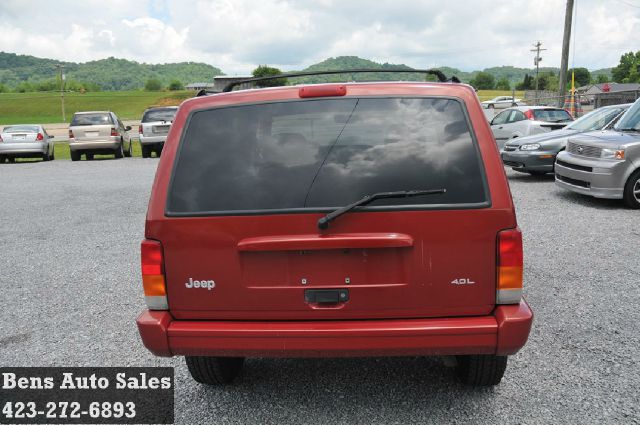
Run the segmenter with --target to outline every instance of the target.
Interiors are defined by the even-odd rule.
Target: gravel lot
[[[640,273],[640,212],[626,210],[620,202],[595,200],[556,189],[552,177],[536,178],[508,171],[519,220],[525,239],[525,293],[537,317],[527,347],[511,358],[503,383],[496,388],[479,390],[465,387],[455,382],[453,373],[436,358],[288,360],[250,360],[237,384],[223,388],[206,388],[191,380],[182,359],[156,358],[145,350],[139,339],[133,319],[144,306],[139,275],[138,243],[143,236],[144,216],[157,159],[137,159],[67,162],[0,164],[0,284],[3,302],[0,311],[0,366],[142,366],[163,365],[176,367],[176,423],[386,423],[638,423],[640,415],[640,339],[637,327]]]

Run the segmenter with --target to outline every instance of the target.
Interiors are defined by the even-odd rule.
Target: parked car
[[[144,111],[139,128],[139,138],[141,146],[143,158],[149,158],[154,151],[159,158],[168,133],[178,108],[176,107],[158,107],[148,109]]]
[[[572,116],[564,109],[543,106],[526,106],[509,108],[501,112],[493,118],[490,125],[499,148],[502,148],[507,140],[517,137],[527,136],[546,132],[563,128],[573,120]]]
[[[504,145],[501,155],[504,164],[516,171],[528,173],[532,175],[541,175],[553,172],[556,155],[565,148],[568,137],[583,132],[606,129],[614,125],[631,104],[622,104],[603,107],[590,112],[561,129],[556,131],[511,139]]]
[[[16,158],[31,157],[40,157],[44,161],[54,160],[54,151],[53,136],[49,135],[41,125],[27,124],[25,125],[13,125],[4,127],[0,135],[0,164],[6,161],[13,162]]]
[[[579,193],[599,198],[623,199],[627,206],[636,209],[640,208],[640,99],[625,113],[611,130],[589,132],[568,139],[566,150],[558,154],[555,166],[555,181],[558,186]]]
[[[482,107],[486,109],[502,109],[517,106],[523,106],[527,105],[521,99],[515,98],[515,99],[511,96],[499,96],[489,100],[482,102]]]
[[[145,240],[141,243],[142,284],[148,309],[136,321],[145,347],[159,356],[183,355],[193,379],[206,385],[230,382],[238,374],[246,357],[306,357],[455,355],[463,381],[475,385],[495,385],[502,379],[508,356],[518,351],[527,341],[533,314],[522,296],[522,242],[506,177],[481,105],[471,86],[453,83],[371,82],[289,86],[224,93],[190,99],[181,104],[167,138],[151,192],[146,221]]]
[[[69,128],[69,142],[71,161],[77,161],[81,159],[81,155],[85,154],[87,160],[92,160],[95,154],[113,154],[117,160],[124,156],[128,157],[132,156],[132,147],[130,134],[128,133],[131,129],[130,125],[125,127],[121,121],[114,112],[108,111],[91,111],[87,112],[75,112]]]

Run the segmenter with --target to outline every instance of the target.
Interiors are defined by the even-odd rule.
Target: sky
[[[113,56],[146,63],[203,62],[216,66],[229,75],[247,75],[260,63],[286,70],[298,70],[329,57],[353,55],[380,62],[401,63],[418,68],[449,66],[468,71],[503,65],[533,68],[533,43],[542,41],[542,66],[559,66],[566,0],[304,0],[83,0],[0,0],[0,51],[78,62],[84,62]],[[575,0],[574,30],[569,64],[594,69],[615,66],[624,52],[640,50],[640,0]]]

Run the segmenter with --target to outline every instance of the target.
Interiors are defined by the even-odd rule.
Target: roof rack
[[[449,80],[442,71],[435,69],[349,69],[345,69],[343,70],[311,71],[307,72],[297,72],[285,73],[269,76],[251,78],[232,82],[226,85],[222,91],[223,92],[231,92],[235,86],[248,83],[285,78],[301,77],[305,76],[322,75],[348,74],[361,73],[417,73],[433,75],[437,77],[439,82],[447,82],[460,83],[460,80],[453,75]]]

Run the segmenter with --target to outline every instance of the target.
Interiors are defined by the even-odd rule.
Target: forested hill
[[[66,62],[10,53],[0,52],[0,84],[12,90],[22,85],[56,81],[58,71],[54,65],[59,64],[64,65],[67,81],[74,81],[96,86],[102,90],[130,90],[143,88],[146,81],[152,78],[158,79],[165,87],[175,80],[185,85],[194,82],[210,82],[213,76],[224,74],[221,70],[205,63],[189,62],[161,64],[146,64],[124,59],[110,58],[82,63]]]

